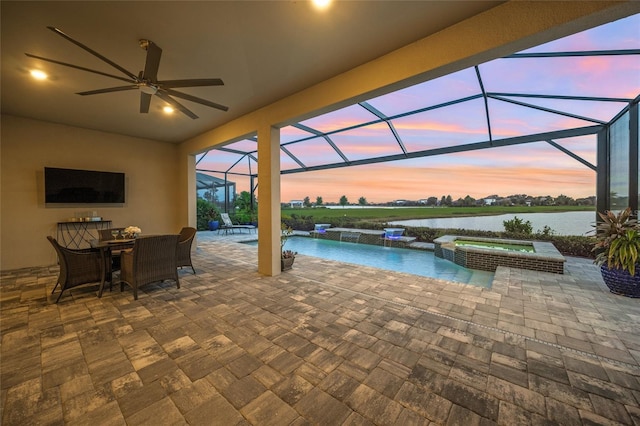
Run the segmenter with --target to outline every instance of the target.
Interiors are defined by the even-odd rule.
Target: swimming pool
[[[349,263],[408,273],[416,275],[436,278],[483,287],[490,288],[494,276],[493,272],[468,269],[441,258],[435,257],[433,252],[429,251],[387,247],[304,237],[293,237],[288,239],[285,248],[306,255]],[[257,245],[257,241],[251,244]]]

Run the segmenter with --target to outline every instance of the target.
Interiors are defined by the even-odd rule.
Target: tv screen
[[[125,177],[124,173],[68,169],[45,167],[44,172],[45,194],[45,203],[125,203]]]

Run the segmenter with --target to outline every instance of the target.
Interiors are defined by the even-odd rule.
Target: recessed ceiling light
[[[167,114],[170,114],[174,112],[174,108],[168,105],[163,107],[163,111]]]
[[[331,2],[331,0],[311,0],[313,5],[318,9],[322,10],[328,8]]]
[[[43,80],[47,79],[48,75],[44,72],[40,70],[31,70],[30,73],[32,77],[38,80]]]

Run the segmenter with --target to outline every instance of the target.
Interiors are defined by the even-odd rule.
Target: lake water
[[[577,212],[547,213],[523,213],[488,216],[455,217],[396,221],[387,223],[398,226],[462,229],[497,231],[504,231],[503,221],[512,219],[516,216],[524,221],[530,221],[534,232],[542,230],[545,225],[550,227],[556,235],[592,235],[593,225],[596,219],[596,213],[592,211],[581,211]]]

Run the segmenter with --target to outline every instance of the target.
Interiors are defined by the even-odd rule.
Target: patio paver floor
[[[56,305],[51,294],[57,275],[57,267],[3,271],[0,287],[1,335],[0,399],[2,424],[192,424],[196,425],[409,424],[487,425],[494,424],[640,424],[640,300],[609,294],[590,260],[570,259],[565,276],[500,267],[490,289],[303,256],[297,257],[294,269],[274,278],[257,274],[256,248],[232,242],[255,235],[227,235],[198,232],[199,248],[193,255],[197,275],[181,270],[181,290],[171,282],[143,287],[137,302],[129,289],[108,291],[98,300],[95,286],[73,289]]]

